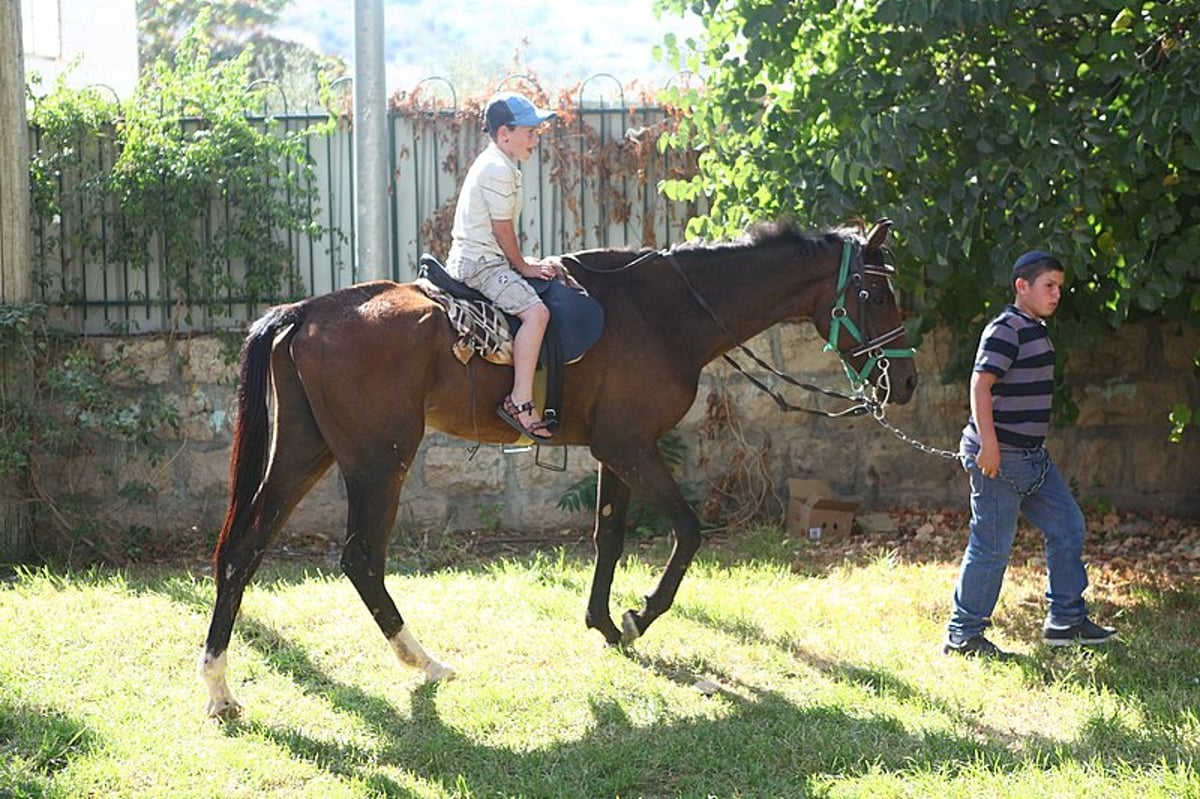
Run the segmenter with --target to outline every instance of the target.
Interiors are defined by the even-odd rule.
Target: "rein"
[[[802,412],[833,418],[870,414],[878,420],[882,420],[890,393],[889,366],[892,357],[916,357],[913,348],[889,349],[883,346],[904,335],[904,328],[900,326],[867,340],[845,310],[845,297],[851,281],[861,284],[866,274],[888,276],[891,272],[864,264],[860,249],[855,258],[853,242],[844,239],[838,279],[837,298],[831,310],[832,322],[825,350],[838,353],[854,393],[849,394],[804,382],[780,371],[757,355],[735,337],[710,305],[691,283],[672,252],[656,252],[671,263],[696,301],[743,354],[758,366],[784,382],[807,391],[853,403],[849,408],[835,412],[795,405],[789,402],[775,389],[748,372],[735,358],[727,353],[721,357],[755,386],[772,398],[781,410]],[[843,326],[859,345],[845,354],[836,345]],[[847,359],[866,354],[870,356],[861,370],[855,371]],[[870,397],[866,392],[869,376],[878,367],[880,374],[877,386],[870,386]],[[867,289],[862,287],[859,293],[860,303],[870,298]]]

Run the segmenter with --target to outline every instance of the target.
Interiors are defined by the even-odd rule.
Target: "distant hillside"
[[[681,39],[699,32],[699,22],[694,17],[654,19],[652,0],[517,0],[493,3],[463,0],[385,0],[385,48],[388,60],[389,91],[409,89],[425,77],[438,76],[448,79],[461,93],[492,85],[501,77],[515,72],[535,74],[546,89],[574,86],[580,80],[601,73],[611,74],[617,81],[599,80],[594,83],[661,87],[677,73],[653,59],[653,47],[670,31]],[[353,31],[352,4],[346,0],[294,0],[284,15],[280,34],[353,64]]]

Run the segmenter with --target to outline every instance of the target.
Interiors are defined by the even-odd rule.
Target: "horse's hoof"
[[[453,668],[437,662],[431,662],[426,668],[426,682],[431,683],[444,682],[452,680],[456,678],[457,674]]]
[[[621,644],[628,644],[640,637],[641,633],[636,623],[636,617],[633,611],[626,611],[622,618],[622,627]]]
[[[205,712],[209,718],[221,722],[234,720],[238,718],[242,715],[243,709],[239,703],[231,698],[217,701],[211,700],[205,704]]]
[[[587,628],[597,630],[604,638],[607,645],[614,646],[619,645],[622,641],[622,635],[610,618],[606,615],[599,621],[589,615],[585,619],[585,624]]]

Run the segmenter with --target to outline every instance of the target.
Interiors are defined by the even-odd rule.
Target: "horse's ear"
[[[867,236],[867,250],[873,250],[878,249],[883,246],[892,227],[893,223],[891,220],[884,218],[877,221],[871,228]]]

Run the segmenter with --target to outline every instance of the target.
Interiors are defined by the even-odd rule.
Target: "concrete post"
[[[384,49],[384,23],[383,0],[354,0],[354,101],[355,209],[356,219],[355,278],[359,281],[390,277],[388,222],[388,197],[387,108]]]

